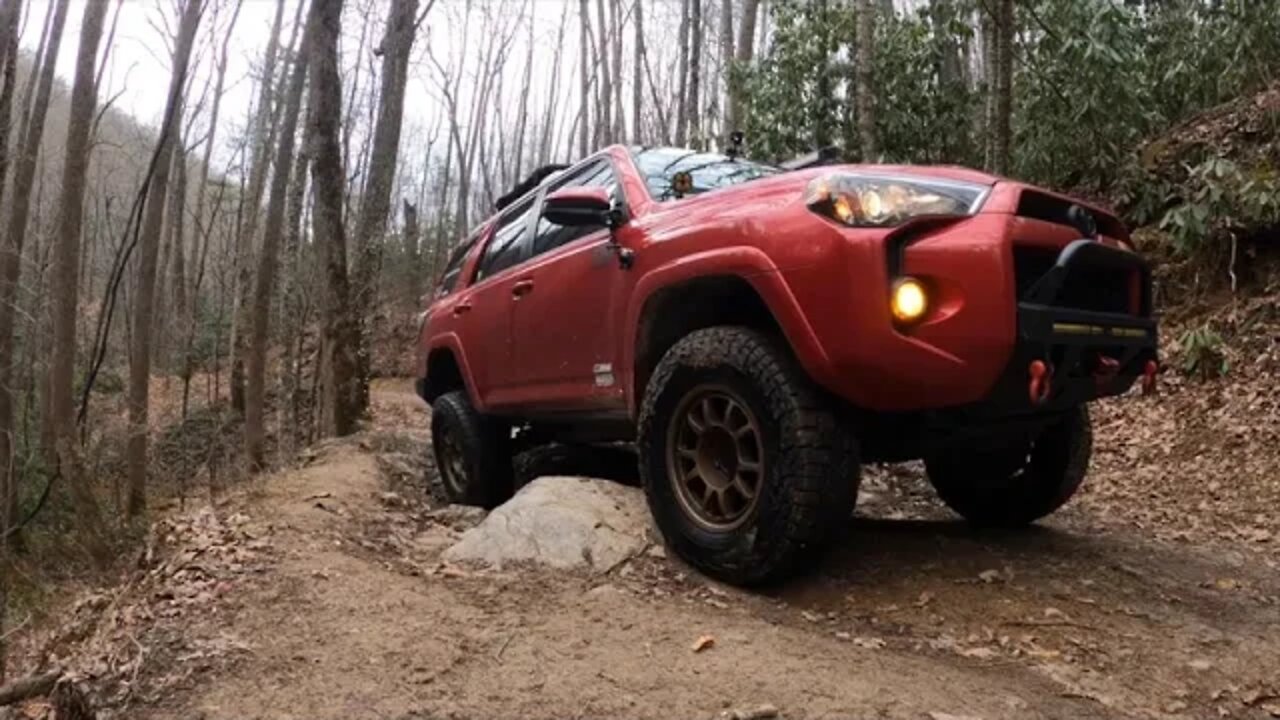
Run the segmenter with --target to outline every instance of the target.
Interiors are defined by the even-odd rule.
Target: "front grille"
[[[1074,263],[1069,271],[1059,294],[1050,304],[1056,307],[1098,312],[1133,314],[1138,311],[1133,305],[1135,283],[1139,282],[1137,270],[1129,268],[1093,265],[1086,263]],[[1015,278],[1018,298],[1023,300],[1032,286],[1055,265],[1060,251],[1056,249],[1014,246]]]

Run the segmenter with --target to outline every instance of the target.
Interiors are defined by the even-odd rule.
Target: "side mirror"
[[[588,226],[613,227],[616,223],[613,201],[607,189],[596,187],[572,187],[556,190],[545,197],[542,213],[543,217],[556,224],[564,226]]]

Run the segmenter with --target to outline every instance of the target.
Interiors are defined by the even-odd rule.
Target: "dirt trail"
[[[1075,509],[1036,530],[980,535],[947,518],[911,473],[870,472],[858,514],[842,547],[813,575],[768,594],[750,594],[711,583],[654,549],[605,575],[568,574],[531,568],[481,572],[440,565],[438,555],[458,535],[423,488],[396,460],[426,452],[426,416],[405,382],[375,388],[376,428],[355,439],[322,445],[305,467],[272,475],[218,513],[243,513],[244,530],[264,547],[262,566],[220,599],[216,609],[189,617],[184,639],[219,638],[240,650],[227,662],[197,668],[170,690],[123,713],[126,717],[222,720],[262,718],[713,718],[728,710],[773,706],[786,718],[967,718],[1269,717],[1280,690],[1280,586],[1272,554],[1151,541]],[[690,646],[702,634],[715,637],[715,646],[695,654]]]

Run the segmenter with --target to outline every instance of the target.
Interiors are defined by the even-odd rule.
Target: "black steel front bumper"
[[[1010,416],[1056,412],[1102,397],[1125,393],[1148,368],[1148,362],[1158,360],[1158,327],[1152,313],[1151,270],[1141,256],[1090,240],[1078,240],[1063,248],[1053,265],[1023,292],[1017,304],[1017,341],[1008,365],[986,399],[970,410],[986,416]],[[1115,278],[1127,279],[1126,307],[1117,313],[1112,305],[1104,309],[1081,309],[1079,300],[1104,291],[1103,284],[1115,285]],[[1046,365],[1046,385],[1033,393],[1031,366],[1036,360]]]

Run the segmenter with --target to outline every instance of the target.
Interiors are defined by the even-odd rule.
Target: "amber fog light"
[[[903,324],[913,323],[921,319],[926,313],[928,309],[928,297],[924,286],[918,279],[907,277],[897,280],[893,285],[891,295],[891,311],[896,321]]]

